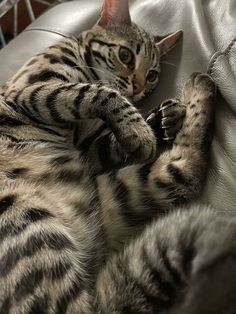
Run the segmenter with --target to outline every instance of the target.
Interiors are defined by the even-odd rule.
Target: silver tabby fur
[[[0,205],[0,313],[21,314],[99,313],[103,314],[160,313],[182,314],[203,313],[235,313],[235,299],[233,293],[236,287],[235,246],[236,232],[235,221],[218,217],[212,210],[205,208],[179,209],[179,204],[184,204],[198,195],[201,188],[207,163],[207,153],[210,143],[207,139],[213,115],[214,84],[206,74],[193,74],[185,85],[181,105],[173,101],[165,102],[159,111],[154,111],[154,121],[160,111],[162,124],[169,120],[169,134],[177,133],[172,146],[157,158],[162,136],[154,132],[130,101],[139,100],[157,86],[158,76],[154,83],[146,82],[144,77],[151,69],[160,72],[159,63],[162,45],[155,43],[154,38],[130,22],[127,1],[106,0],[100,22],[95,27],[76,38],[67,38],[30,59],[2,88],[0,111],[0,176],[1,180]],[[121,44],[133,51],[134,63],[130,68],[119,61],[117,54]],[[180,131],[173,124],[173,113],[183,125]],[[185,107],[186,115],[183,121],[179,113]],[[136,94],[137,83],[141,87],[145,80],[145,86]]]

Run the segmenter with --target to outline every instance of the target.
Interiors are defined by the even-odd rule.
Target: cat
[[[180,36],[180,32],[172,33],[156,43],[153,37],[131,22],[127,0],[105,0],[100,19],[94,27],[75,38],[67,38],[30,59],[2,88],[0,115],[0,147],[1,151],[0,168],[1,189],[0,194],[0,313],[22,314],[37,313],[123,313],[219,313],[220,309],[233,313],[235,282],[235,219],[219,218],[214,211],[208,208],[179,209],[179,205],[186,204],[199,194],[205,176],[210,140],[209,136],[213,118],[214,83],[207,74],[193,73],[184,87],[182,101],[168,100],[151,112],[146,122],[132,103],[138,101],[157,86],[160,70],[159,61],[161,56],[173,46]],[[174,142],[158,157],[158,152],[162,139]],[[204,295],[210,290],[212,294],[208,302],[204,302]],[[223,289],[226,297],[222,297],[221,281],[226,283]]]

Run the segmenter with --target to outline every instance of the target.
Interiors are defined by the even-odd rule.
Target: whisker
[[[178,67],[174,64],[169,62],[161,61],[160,63],[172,66],[176,68]]]
[[[107,75],[111,77],[111,80],[93,80],[94,83],[102,83],[104,85],[110,86],[110,87],[115,89],[119,91],[120,93],[121,89],[117,81],[116,82],[117,77],[113,73],[106,71],[103,70],[95,67],[89,66],[85,66],[79,65],[77,66],[72,67],[75,68],[83,68],[92,69]]]

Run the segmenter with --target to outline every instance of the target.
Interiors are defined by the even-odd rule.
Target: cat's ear
[[[174,33],[169,34],[163,37],[160,37],[156,36],[155,38],[157,48],[158,47],[161,56],[165,54],[174,47],[174,46],[177,42],[182,36],[183,35],[183,31],[181,30]]]
[[[97,24],[102,27],[105,28],[110,28],[115,27],[126,24],[127,25],[131,25],[131,20],[129,11],[128,0],[104,0],[103,8],[102,9],[101,16]]]

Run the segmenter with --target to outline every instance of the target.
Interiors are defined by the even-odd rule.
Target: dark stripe
[[[83,100],[85,96],[85,95],[89,90],[91,87],[91,85],[87,84],[83,86],[79,89],[79,93],[76,97],[74,101],[75,108],[78,108],[80,104]],[[78,111],[77,112],[78,114]]]
[[[83,71],[77,64],[76,69],[76,70],[82,74],[86,80],[87,81],[89,82],[90,81],[90,77],[84,72],[86,71]]]
[[[187,179],[182,172],[178,167],[170,163],[167,167],[167,169],[171,176],[175,181],[175,182],[181,184],[185,184],[183,185],[187,184]]]
[[[146,183],[148,178],[148,176],[150,172],[153,165],[153,163],[148,163],[150,164],[147,164],[143,166],[140,167],[138,171],[139,177],[143,183]]]
[[[70,41],[66,41],[62,42],[67,45],[66,46],[72,49],[74,49],[74,45],[70,42],[73,40],[75,44],[79,45],[78,44],[78,43],[77,39],[73,38],[69,38],[71,39],[67,39]]]
[[[95,80],[99,80],[99,77],[92,67],[91,54],[89,46],[85,46],[84,61],[85,59],[86,64],[90,67],[89,70],[92,74],[95,79]]]
[[[136,49],[136,54],[138,55],[140,51],[141,47],[141,46],[138,42]]]
[[[123,81],[124,83],[128,84],[128,78],[126,77],[118,76],[119,80]]]
[[[37,107],[36,97],[37,97],[39,92],[43,89],[44,85],[42,85],[40,86],[35,88],[31,93],[29,98],[29,102],[31,105],[33,109],[36,113],[39,113],[39,111]]]
[[[0,242],[3,242],[4,239],[8,237],[12,237],[17,236],[21,233],[32,223],[53,217],[53,215],[46,210],[45,209],[35,208],[29,208],[31,209],[26,209],[22,217],[21,221],[10,221],[10,222],[3,225],[0,229]]]
[[[42,123],[42,121],[35,117],[35,115],[31,113],[30,109],[27,106],[25,100],[23,100],[21,106],[19,107],[20,113],[26,117],[30,120],[36,123],[40,123],[38,124]]]
[[[196,254],[196,250],[193,244],[195,241],[195,239],[192,239],[192,243],[186,246],[186,243],[181,243],[180,246],[180,251],[179,251],[182,256],[182,261],[181,259],[182,265],[181,269],[183,270],[185,275],[189,275],[192,268],[192,264],[194,257],[195,259]]]
[[[102,56],[100,52],[96,51],[92,51],[92,53],[93,55],[101,60],[108,65],[107,62],[106,58],[103,56]]]
[[[129,306],[123,306],[121,310],[121,314],[138,314],[137,309],[133,309]]]
[[[12,117],[6,115],[0,114],[0,126],[16,127],[25,125],[25,123],[24,122]]]
[[[54,217],[52,213],[51,214],[48,210],[41,208],[30,208],[29,210],[28,208],[24,214],[25,218],[29,224],[29,222],[35,222],[44,219],[52,218]]]
[[[57,72],[46,69],[37,74],[33,74],[29,76],[28,82],[29,84],[33,84],[39,82],[44,82],[48,81],[52,79],[56,79],[60,80],[64,82],[69,82],[69,79],[67,78],[62,74]]]
[[[98,101],[99,102],[100,97],[103,97],[101,95],[104,90],[103,88],[99,88],[97,91],[95,96],[93,96],[93,98],[91,100],[91,105],[95,105]]]
[[[19,302],[23,299],[27,298],[28,295],[33,295],[35,290],[39,286],[42,281],[44,277],[44,273],[42,269],[38,269],[34,268],[32,269],[27,271],[23,276],[17,283],[15,287],[14,299],[18,302]]]
[[[11,207],[14,203],[16,199],[16,196],[13,194],[9,194],[11,195],[8,195],[4,197],[0,200],[0,215],[2,214],[10,208],[8,207]]]
[[[150,294],[147,290],[147,287],[142,287],[139,283],[138,286],[145,297],[148,303],[152,306],[153,310],[153,314],[154,313],[165,310],[170,307],[172,306],[175,301],[177,294],[178,290],[169,282],[164,279],[164,274],[153,265],[152,264],[144,247],[143,246],[142,253],[142,259],[145,265],[145,269],[146,269],[150,272],[149,279],[149,284],[154,285],[152,286],[157,287],[160,292],[158,295],[154,296]]]
[[[156,179],[155,182],[155,184],[158,189],[166,189],[170,190],[169,189],[173,188],[173,186],[172,182],[165,182],[159,179]]]
[[[146,211],[140,212],[136,212],[134,208],[131,207],[129,201],[129,190],[126,186],[120,179],[116,179],[114,192],[114,196],[115,196],[117,201],[119,202],[120,206],[121,215],[122,215],[126,223],[131,226],[141,226],[145,224],[149,219],[149,218]]]
[[[66,169],[65,169],[58,171],[57,176],[57,180],[62,181],[64,183],[73,184],[71,183],[78,184],[80,182],[84,175],[84,171],[83,170],[79,171],[74,171]]]
[[[62,53],[66,54],[74,58],[75,59],[77,59],[77,55],[70,49],[65,47],[62,47],[60,48]]]
[[[9,148],[12,144],[12,147],[14,147],[14,144],[23,145],[23,146],[33,144],[43,143],[47,144],[51,144],[58,145],[58,142],[50,140],[38,139],[23,139],[19,138],[19,139],[14,137],[14,136],[7,134],[6,135],[5,133],[1,135],[5,137],[14,143],[9,144]]]
[[[6,105],[12,110],[16,112],[19,112],[19,106],[13,101],[6,101]]]
[[[138,118],[133,118],[128,121],[131,123],[137,123],[141,121],[141,117],[136,117]]]
[[[44,232],[39,232],[29,237],[25,244],[23,245],[18,244],[17,247],[10,248],[2,257],[0,260],[0,268],[1,270],[0,277],[4,277],[8,275],[12,269],[14,269],[19,261],[24,258],[33,256],[39,251],[44,248],[45,249],[53,250],[57,251],[61,251],[65,249],[70,250],[75,250],[74,244],[71,241],[67,236],[61,233],[48,233]]]
[[[73,145],[76,147],[79,141],[79,129],[80,131],[79,126],[80,125],[76,124],[74,125],[73,134]]]
[[[77,65],[79,65],[70,59],[64,56],[62,57],[61,58],[62,62],[68,66],[73,68],[77,68]]]
[[[42,125],[36,124],[38,125],[34,127],[38,129],[39,129],[48,133],[52,135],[58,136],[61,137],[63,136],[58,132],[53,129],[52,129],[41,124]]]
[[[38,59],[36,58],[34,58],[30,60],[27,64],[27,66],[30,66],[36,63],[37,61],[38,63]]]
[[[15,287],[14,297],[17,302],[19,302],[23,300],[21,299],[26,299],[29,295],[33,295],[37,287],[42,283],[43,279],[49,279],[51,283],[53,281],[57,281],[63,278],[67,272],[71,269],[71,263],[59,261],[53,263],[53,265],[44,269],[40,268],[36,268],[36,266],[32,265],[33,268],[28,271],[24,273],[20,280],[17,283]]]
[[[49,305],[50,301],[48,300],[48,296],[45,295],[40,297],[35,297],[35,298],[28,313],[29,314],[47,314],[48,312]]]
[[[159,245],[158,250],[158,251],[160,255],[165,268],[169,274],[173,282],[176,287],[176,289],[180,289],[180,285],[181,287],[183,284],[183,280],[182,280],[180,272],[171,264],[173,264],[171,259],[168,258],[166,250],[167,249],[161,248]]]
[[[131,110],[127,112],[126,111],[126,115],[131,116],[138,113],[137,112],[136,110]]]
[[[124,88],[126,89],[128,86],[128,84],[125,84],[122,80],[118,79],[118,84]]]
[[[60,65],[61,61],[61,60],[57,55],[53,54],[46,54],[45,53],[44,58],[48,59],[51,64],[57,64],[59,63]]]
[[[60,156],[52,159],[50,162],[51,165],[56,166],[61,166],[73,160],[73,158],[69,156],[67,156],[63,155],[65,156]]]
[[[2,301],[1,299],[0,306],[0,313],[5,314],[11,313],[10,312],[11,305],[11,301],[10,297],[7,297],[2,303]]]
[[[78,148],[82,153],[82,155],[87,152],[92,144],[101,134],[107,127],[105,123],[103,123],[93,134],[87,137],[80,143]]]
[[[17,178],[19,176],[23,175],[28,172],[29,169],[24,167],[20,167],[22,168],[15,168],[11,170],[7,170],[6,175],[8,178],[13,179]]]
[[[110,43],[102,41],[102,40],[95,39],[91,39],[90,41],[90,45],[92,43],[98,43],[98,44],[110,47],[117,47],[117,45],[115,44]]]
[[[60,124],[68,124],[68,121],[64,120],[60,113],[58,111],[55,105],[56,99],[58,95],[62,92],[70,89],[71,88],[67,86],[63,86],[56,89],[47,96],[46,101],[46,106],[49,110],[51,116],[53,120],[54,121]]]
[[[56,306],[56,311],[54,311],[58,314],[65,314],[70,303],[74,301],[77,297],[78,298],[82,291],[82,287],[81,280],[80,276],[76,276],[79,278],[77,278],[72,282],[70,287],[68,288],[70,289],[66,289],[62,295],[58,300]]]
[[[116,92],[112,92],[107,95],[106,96],[100,103],[100,106],[103,107],[108,106],[108,105],[110,101],[110,100],[118,98],[118,96]],[[112,110],[113,115],[115,111],[115,110],[116,109]]]
[[[51,63],[62,63],[66,64],[66,65],[71,67],[75,70],[81,73],[87,81],[90,81],[90,79],[88,75],[80,68],[79,64],[73,61],[67,57],[64,56],[60,58],[56,56],[52,55],[48,55],[48,58],[52,58],[50,60]]]
[[[100,163],[102,166],[103,170],[107,170],[112,168],[114,164],[114,162],[112,158],[111,157],[111,146],[110,148],[111,142],[111,138],[112,134],[110,132],[100,137],[96,142],[97,151]]]

